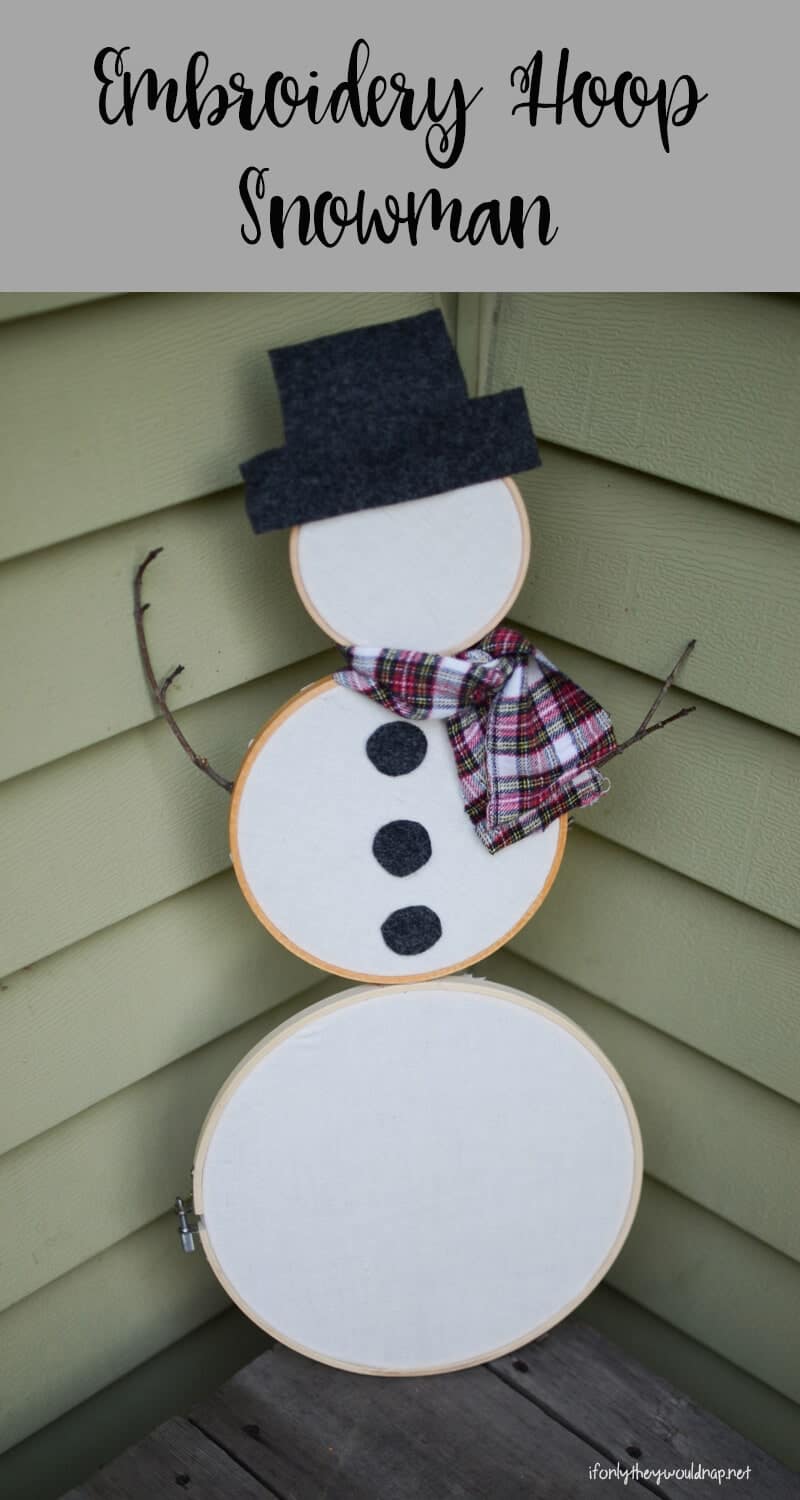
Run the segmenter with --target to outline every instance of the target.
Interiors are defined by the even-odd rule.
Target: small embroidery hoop
[[[531,548],[531,531],[527,510],[518,486],[512,478],[504,477],[499,481],[507,487],[514,501],[521,528],[521,551],[519,563],[512,587],[502,602],[489,619],[481,623],[470,636],[455,643],[440,643],[435,646],[439,654],[454,654],[469,647],[491,631],[506,616],[519,594],[529,567]],[[290,533],[289,554],[292,577],[299,596],[307,612],[319,627],[337,644],[347,646],[360,643],[339,632],[317,607],[310,594],[303,576],[300,558],[300,534],[305,526],[319,524],[313,521],[292,528]],[[406,641],[380,641],[372,644],[406,646]]]
[[[229,844],[231,861],[242,893],[257,919],[284,947],[311,965],[328,973],[369,984],[410,984],[441,979],[480,962],[512,939],[533,916],[547,896],[558,873],[566,844],[568,821],[566,816],[560,817],[557,845],[546,880],[529,906],[514,924],[494,941],[456,963],[432,969],[393,975],[364,972],[331,963],[314,954],[293,940],[272,920],[254,895],[246,876],[238,840],[238,822],[242,796],[250,769],[266,743],[288,718],[301,709],[312,699],[339,686],[331,675],[297,693],[268,720],[249,748],[235,781],[231,802],[229,825]],[[465,812],[456,806],[452,816],[466,818]],[[495,855],[486,854],[487,859],[504,859],[504,850]],[[470,837],[477,839],[477,835],[470,830]]]
[[[519,1006],[545,1018],[577,1040],[606,1074],[618,1094],[631,1135],[632,1179],[627,1206],[611,1246],[579,1292],[550,1316],[509,1342],[488,1350],[482,1349],[470,1358],[449,1363],[400,1369],[375,1367],[332,1358],[294,1340],[258,1315],[232,1282],[218,1260],[204,1221],[204,1174],[210,1143],[224,1110],[238,1088],[264,1057],[316,1020],[359,1003],[365,1003],[386,993],[385,985],[352,988],[316,1003],[281,1024],[254,1046],[231,1073],[211,1105],[198,1137],[193,1168],[193,1206],[199,1217],[198,1232],[209,1266],[226,1292],[248,1318],[284,1345],[325,1365],[357,1373],[383,1377],[413,1377],[464,1369],[499,1358],[545,1334],[584,1301],[607,1273],[625,1243],[637,1210],[643,1178],[643,1149],[640,1129],[633,1104],[621,1077],[600,1048],[582,1029],[552,1006],[513,988],[480,978],[465,976],[434,984],[407,984],[408,991],[475,990],[486,996]]]

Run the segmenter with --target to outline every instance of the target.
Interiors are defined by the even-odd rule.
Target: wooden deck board
[[[486,1496],[488,1500],[520,1500],[524,1496],[543,1494],[551,1500],[571,1500],[577,1479],[585,1477],[596,1456],[595,1450],[483,1368],[421,1379],[384,1380],[357,1376],[318,1365],[288,1351],[270,1352],[234,1378],[192,1414],[203,1433],[243,1459],[249,1470],[289,1500],[452,1500]],[[621,1478],[610,1485],[610,1494],[623,1494]]]
[[[602,1444],[616,1462],[631,1468],[636,1461],[641,1469],[684,1470],[694,1465],[737,1470],[751,1467],[749,1486],[742,1480],[741,1495],[757,1494],[760,1500],[800,1494],[800,1483],[780,1464],[659,1377],[646,1370],[588,1325],[572,1318],[551,1335],[493,1363],[488,1368],[551,1415]],[[675,1476],[649,1481],[671,1500],[704,1500],[721,1489],[716,1481]],[[731,1479],[729,1488],[735,1492],[737,1482]]]
[[[177,1418],[164,1423],[146,1438],[99,1471],[88,1483],[71,1490],[64,1500],[153,1500],[164,1495],[187,1496],[189,1500],[254,1500],[266,1500],[271,1493],[267,1486],[247,1473],[235,1458],[229,1457],[217,1444],[206,1439],[189,1420]]]
[[[569,1500],[593,1488],[590,1470],[599,1464],[597,1483],[602,1494],[655,1494],[665,1500],[709,1500],[723,1490],[773,1500],[800,1496],[800,1482],[788,1470],[592,1331],[574,1318],[544,1339],[487,1366],[444,1376],[396,1380],[370,1379],[325,1367],[276,1345],[194,1408],[187,1418],[167,1422],[63,1500],[148,1500],[151,1495],[185,1492],[195,1500],[253,1500],[275,1495],[280,1500]],[[686,1477],[687,1467],[701,1465],[725,1472],[725,1477]],[[628,1474],[609,1474],[618,1463]]]

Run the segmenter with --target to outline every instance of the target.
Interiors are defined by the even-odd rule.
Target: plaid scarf
[[[367,695],[403,719],[445,718],[467,813],[486,848],[493,853],[543,828],[567,812],[593,804],[608,788],[597,767],[617,746],[609,714],[515,630],[498,626],[476,646],[453,657],[387,648],[349,647],[345,652],[347,667],[334,675],[337,683]]]

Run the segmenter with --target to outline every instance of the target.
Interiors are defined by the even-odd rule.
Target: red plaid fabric
[[[485,846],[493,853],[545,827],[563,814],[593,804],[607,788],[598,767],[617,747],[609,714],[519,633],[499,626],[475,647],[452,657],[386,648],[351,647],[344,652],[348,667],[335,675],[339,684],[366,694],[401,717],[410,719],[445,718],[467,812]]]

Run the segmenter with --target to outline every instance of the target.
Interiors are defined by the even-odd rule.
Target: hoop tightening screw
[[[190,1222],[189,1215],[192,1211],[191,1199],[185,1201],[179,1196],[175,1198],[174,1210],[178,1218],[178,1231],[180,1238],[182,1250],[186,1253],[192,1253],[196,1250],[195,1238],[196,1222]]]

